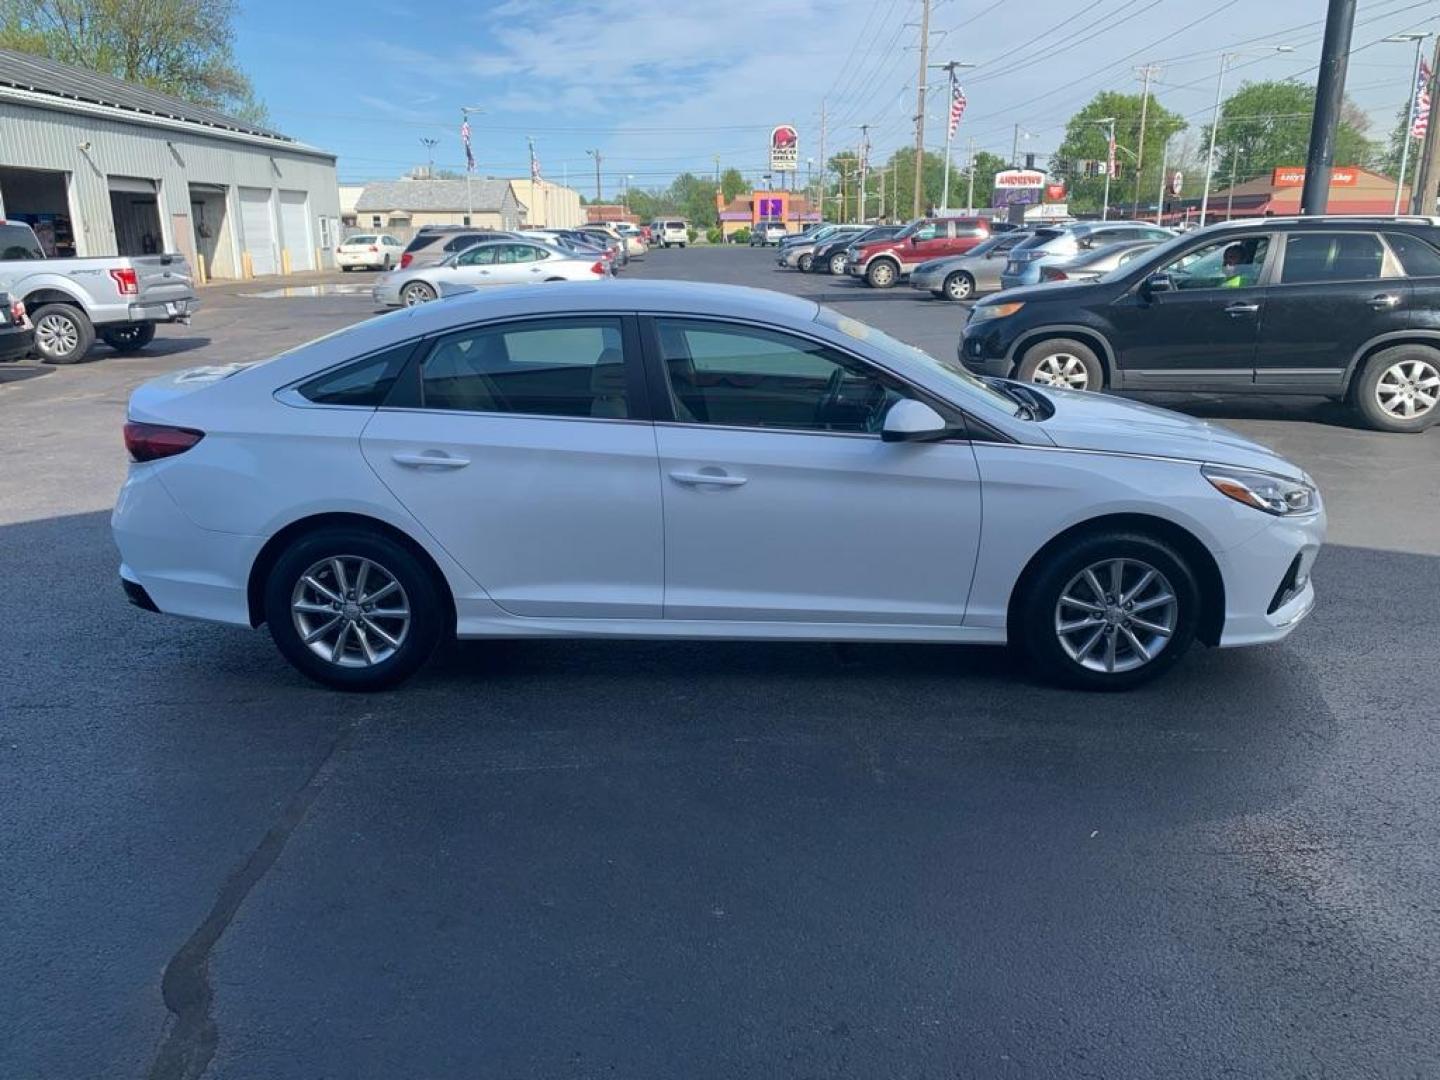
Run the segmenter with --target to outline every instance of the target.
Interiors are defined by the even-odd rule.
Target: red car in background
[[[979,217],[918,218],[896,236],[847,249],[846,274],[862,278],[870,287],[887,288],[908,277],[913,268],[930,259],[964,254],[991,236],[989,221]]]

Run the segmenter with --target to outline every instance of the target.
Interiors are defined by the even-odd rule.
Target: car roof
[[[1282,226],[1288,229],[1320,229],[1344,226],[1377,227],[1411,226],[1440,227],[1440,218],[1421,215],[1327,215],[1256,217],[1214,223],[1191,233],[1237,229],[1253,229],[1260,227]]]

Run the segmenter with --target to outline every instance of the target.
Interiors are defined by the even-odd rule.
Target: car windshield
[[[376,243],[376,237],[372,235],[359,235],[346,238],[345,244],[359,245]]]
[[[976,397],[1014,417],[1023,411],[1016,401],[967,371],[956,362],[949,362],[935,357],[923,350],[900,341],[870,325],[844,315],[832,308],[821,306],[814,320],[821,325],[840,332],[875,349],[883,356],[903,362],[920,364],[943,380],[953,391],[954,396],[959,402]]]

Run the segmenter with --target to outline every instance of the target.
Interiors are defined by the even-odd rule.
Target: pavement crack
[[[281,814],[250,854],[226,878],[207,916],[166,965],[161,986],[163,999],[174,1020],[148,1071],[148,1080],[199,1080],[207,1070],[218,1045],[218,1029],[212,1013],[213,993],[209,978],[209,964],[212,951],[253,889],[273,867],[294,831],[304,819],[336,767],[337,761],[369,718],[368,714],[345,724],[301,787],[289,798]]]

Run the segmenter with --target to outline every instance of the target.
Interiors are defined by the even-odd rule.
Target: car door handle
[[[738,487],[748,482],[746,477],[734,476],[720,472],[700,472],[672,471],[669,475],[672,480],[678,483],[686,485],[711,485],[727,487]]]
[[[468,459],[453,456],[438,452],[416,453],[398,452],[392,455],[392,460],[405,467],[416,468],[435,467],[445,469],[456,469],[464,467],[470,463]]]
[[[1233,316],[1258,313],[1260,305],[1255,302],[1237,302],[1228,305],[1224,309],[1227,314]]]
[[[1380,310],[1398,306],[1401,300],[1400,296],[1396,294],[1378,294],[1369,301],[1371,307]]]

